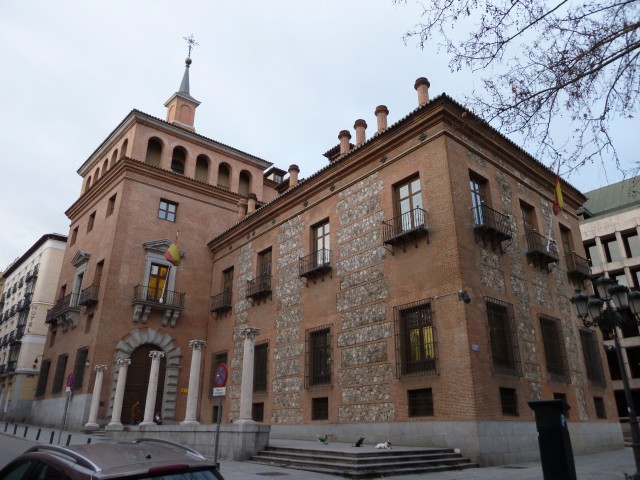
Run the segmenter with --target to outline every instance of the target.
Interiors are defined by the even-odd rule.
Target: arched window
[[[163,146],[160,140],[154,137],[154,138],[149,139],[146,153],[145,162],[151,165],[159,167],[162,155]]]
[[[92,181],[92,177],[90,176],[88,176],[85,188],[85,192],[89,190],[91,186]]]
[[[218,172],[218,176],[217,185],[221,187],[230,188],[230,168],[227,164],[223,163],[219,165]]]
[[[94,175],[94,184],[100,177],[100,168],[98,167],[95,172]]]
[[[127,154],[128,143],[128,139],[125,139],[122,145],[121,149],[121,153],[120,157],[126,156]]]
[[[103,164],[102,171],[102,175],[103,177],[106,173],[108,169],[109,164],[108,159],[105,159]]]
[[[239,179],[239,189],[238,193],[242,195],[247,196],[251,191],[251,178],[250,174],[246,171],[241,171]]]
[[[113,167],[117,161],[119,157],[118,156],[118,150],[116,149],[113,153],[111,159],[111,166]]]
[[[204,182],[208,182],[209,162],[210,164],[208,157],[204,155],[199,155],[196,160],[195,179]]]
[[[185,169],[186,155],[186,151],[181,147],[175,147],[173,151],[171,166],[171,170],[175,172],[180,174],[184,174]]]

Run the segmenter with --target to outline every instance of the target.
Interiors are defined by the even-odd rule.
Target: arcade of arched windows
[[[100,178],[104,177],[109,169],[112,168],[117,161],[121,156],[125,156],[128,145],[128,139],[125,139],[122,144],[120,151],[121,155],[118,154],[119,151],[117,147],[112,153],[110,163],[108,156],[103,160],[102,167],[98,166],[95,170],[93,174],[86,177],[86,180],[84,188],[83,193],[89,190]]]

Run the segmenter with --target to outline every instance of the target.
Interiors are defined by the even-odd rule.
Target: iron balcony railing
[[[299,259],[299,277],[308,277],[331,270],[331,251],[327,249],[320,249],[320,250]]]
[[[81,291],[79,301],[79,305],[86,306],[92,306],[98,303],[98,299],[99,287],[91,285]]]
[[[28,272],[25,278],[25,279],[27,282],[37,277],[39,269],[39,268],[37,265],[33,270]]]
[[[230,310],[232,307],[232,292],[229,288],[221,293],[211,297],[210,311],[213,312],[219,313]]]
[[[2,364],[1,366],[0,364],[0,375],[3,375],[5,373],[6,369],[6,364]]]
[[[15,332],[16,332],[15,338],[18,340],[19,340],[24,336],[25,330],[25,325],[19,325],[16,330]]]
[[[548,263],[558,262],[559,258],[557,246],[554,240],[549,237],[543,236],[531,229],[527,229],[525,234],[527,246],[527,254],[539,257],[545,257]]]
[[[67,295],[58,301],[54,306],[54,307],[48,310],[46,319],[44,323],[51,323],[55,321],[57,317],[58,317],[69,311],[79,311],[78,300],[78,294],[73,293],[68,295]]]
[[[487,205],[483,203],[471,209],[474,222],[474,228],[479,231],[485,232],[491,235],[499,242],[506,240],[510,240],[512,238],[511,223],[509,216],[491,208]]]
[[[258,298],[269,295],[271,292],[271,285],[272,275],[268,274],[263,275],[259,276],[252,280],[247,280],[247,290],[246,297],[253,298]]]
[[[15,360],[13,361],[9,361],[7,364],[6,373],[10,373],[15,371],[17,367],[17,361]]]
[[[134,289],[133,304],[142,303],[152,306],[182,310],[184,307],[185,292],[179,292],[153,287],[142,285],[137,285]]]
[[[581,281],[590,277],[590,267],[589,262],[587,259],[580,256],[574,252],[568,254],[565,258],[567,269],[567,273],[570,279],[578,281]]]
[[[428,231],[426,223],[426,211],[421,208],[415,208],[389,220],[383,222],[383,242],[388,244],[393,243],[398,239],[413,232],[418,232],[427,233]]]

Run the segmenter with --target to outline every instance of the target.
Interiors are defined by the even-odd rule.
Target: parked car
[[[169,441],[145,438],[127,442],[98,443],[63,447],[55,445],[42,444],[34,446],[18,457],[0,471],[0,480],[65,480],[88,479],[152,479],[160,477],[164,480],[224,480],[215,464],[194,450]]]

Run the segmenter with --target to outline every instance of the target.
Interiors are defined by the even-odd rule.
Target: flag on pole
[[[180,266],[181,258],[180,249],[177,243],[178,235],[176,233],[176,239],[167,250],[164,254],[164,256],[172,265],[176,266]]]
[[[561,189],[559,173],[560,161],[558,165],[558,170],[555,183],[553,205],[552,209],[554,214],[557,215],[564,209],[564,203]]]

